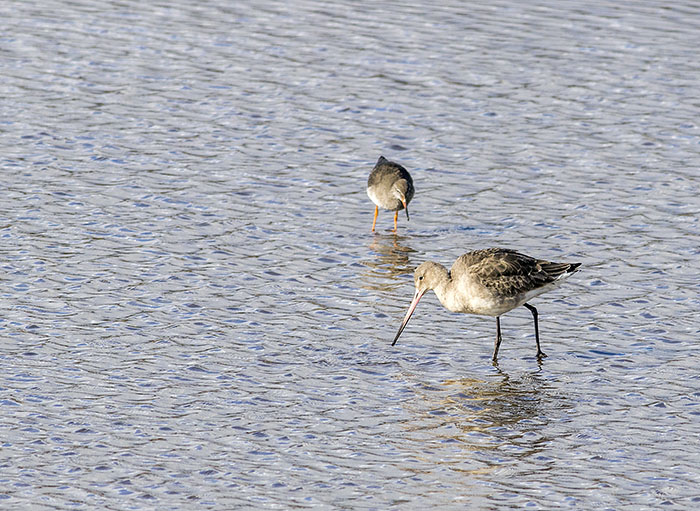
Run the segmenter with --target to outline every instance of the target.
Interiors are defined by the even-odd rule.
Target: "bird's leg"
[[[494,346],[494,350],[492,359],[495,364],[497,361],[497,357],[499,348],[502,340],[500,324],[500,317],[496,316],[497,324],[497,334]]]
[[[398,213],[398,209],[395,213],[394,220],[394,232],[398,231],[397,230],[397,225]]]
[[[534,321],[536,341],[537,351],[537,357],[542,358],[547,356],[540,348],[539,336],[538,319],[538,312],[536,308],[532,306],[525,302],[524,306],[531,311]]]
[[[373,221],[372,228],[372,232],[376,231],[375,230],[375,226],[378,214],[378,206],[375,206],[374,218]]]

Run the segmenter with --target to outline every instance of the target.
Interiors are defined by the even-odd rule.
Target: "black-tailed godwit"
[[[577,270],[581,263],[560,263],[536,259],[509,249],[492,248],[468,252],[458,258],[449,271],[443,265],[430,261],[422,263],[414,273],[415,291],[413,299],[401,325],[392,343],[394,345],[403,331],[422,296],[429,290],[434,290],[443,306],[453,312],[492,316],[496,316],[497,332],[492,359],[496,363],[501,340],[500,316],[521,305],[525,306],[533,315],[538,358],[546,356],[540,347],[537,309],[527,302],[531,299],[556,287]]]

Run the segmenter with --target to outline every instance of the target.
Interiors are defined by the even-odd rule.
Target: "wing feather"
[[[557,263],[534,258],[510,249],[498,248],[491,248],[467,253],[459,257],[455,262],[450,272],[452,278],[458,280],[465,277],[501,296],[514,296],[529,292],[552,283],[564,275],[576,270],[581,263]]]

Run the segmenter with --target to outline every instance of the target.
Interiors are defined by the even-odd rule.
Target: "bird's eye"
[[[424,278],[424,276],[419,276],[419,281],[422,281]]]

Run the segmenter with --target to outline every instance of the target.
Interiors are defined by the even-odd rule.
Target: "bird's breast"
[[[384,209],[392,211],[403,209],[403,205],[401,201],[390,193],[390,191],[382,190],[377,187],[368,187],[367,194],[374,204]]]
[[[502,296],[495,294],[487,288],[467,279],[464,279],[444,287],[444,289],[436,289],[436,293],[444,307],[453,312],[492,316],[499,316],[519,305],[518,301],[518,297]]]

